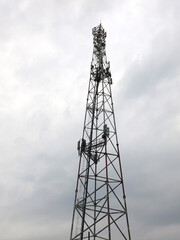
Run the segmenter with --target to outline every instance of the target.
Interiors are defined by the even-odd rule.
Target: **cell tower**
[[[110,62],[107,62],[106,55],[105,44],[106,33],[101,24],[92,29],[94,47],[90,73],[90,77],[87,100],[84,124],[82,138],[78,143],[79,164],[76,188],[71,230],[70,240],[97,240],[101,239],[108,240],[131,240],[128,217],[125,192],[120,157],[119,147],[116,128],[114,111],[112,98],[111,87],[112,81],[110,69]]]

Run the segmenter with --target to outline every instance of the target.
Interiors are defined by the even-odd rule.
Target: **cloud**
[[[156,87],[163,82],[169,82],[176,81],[179,74],[179,55],[177,54],[180,50],[178,44],[180,35],[176,33],[174,36],[170,35],[169,37],[169,32],[163,32],[156,37],[153,41],[149,56],[148,53],[145,57],[138,61],[134,61],[130,67],[126,72],[126,74],[123,78],[126,85],[126,90],[125,91],[128,97],[135,97],[147,94],[147,91],[156,91]]]

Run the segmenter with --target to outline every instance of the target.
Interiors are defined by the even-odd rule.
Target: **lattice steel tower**
[[[106,34],[101,24],[92,30],[93,36],[93,42],[94,46],[90,73],[90,77],[87,100],[84,124],[82,138],[78,143],[79,164],[72,221],[70,240],[97,240],[101,239],[108,240],[131,240],[126,202],[125,192],[120,157],[119,147],[117,135],[111,89],[112,79],[110,69],[110,64],[106,58],[105,42]]]

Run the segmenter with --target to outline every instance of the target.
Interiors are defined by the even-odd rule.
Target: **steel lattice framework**
[[[109,240],[131,240],[126,202],[125,192],[120,157],[119,146],[117,136],[114,112],[111,89],[112,79],[110,69],[110,64],[106,58],[105,42],[106,34],[101,24],[92,29],[93,37],[93,44],[94,44],[87,100],[84,124],[82,139],[78,142],[79,164],[77,181],[75,193],[75,197],[71,229],[70,240],[96,240],[100,239]]]

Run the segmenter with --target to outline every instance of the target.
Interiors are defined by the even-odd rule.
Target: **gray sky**
[[[180,1],[176,0],[115,0],[111,1],[101,0],[0,0],[0,67],[0,174],[0,240],[46,240],[69,239],[71,221],[78,160],[76,148],[76,144],[82,133],[83,122],[92,51],[92,28],[101,22],[107,32],[107,57],[110,61],[113,80],[113,94],[127,198],[132,240],[179,240],[180,232],[180,192],[179,188],[180,150],[179,144],[180,140],[180,76]]]

